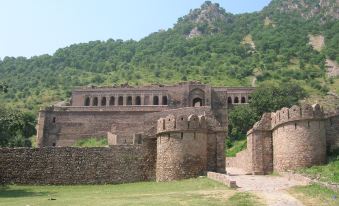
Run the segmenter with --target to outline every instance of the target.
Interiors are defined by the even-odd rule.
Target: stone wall
[[[168,181],[196,177],[200,175],[205,175],[208,170],[220,172],[225,172],[225,166],[224,143],[226,135],[226,130],[221,126],[219,122],[212,118],[208,118],[204,115],[200,115],[192,114],[188,116],[183,114],[179,114],[175,115],[171,114],[164,118],[160,118],[157,122],[156,134],[157,140],[157,162],[156,177],[157,181]]]
[[[236,156],[237,157],[226,157],[226,173],[228,167],[233,167],[242,169],[246,174],[252,174],[252,170],[251,166],[252,164],[251,160],[250,155],[247,149],[237,153]]]
[[[226,185],[231,188],[237,188],[236,182],[235,180],[231,180],[230,176],[227,175],[222,173],[208,172],[207,173],[207,178],[217,181],[225,185]]]
[[[266,174],[275,171],[281,171],[292,170],[303,167],[307,167],[326,163],[326,152],[339,148],[339,112],[325,116],[320,105],[303,105],[302,107],[296,106],[289,108],[284,108],[273,113],[264,114],[260,121],[256,123],[248,133],[247,140],[247,149],[239,153],[233,158],[227,158],[227,166],[232,167],[238,167],[244,169],[246,172],[254,174]]]
[[[69,110],[64,111],[59,108],[55,108],[53,111],[40,111],[39,115],[37,141],[39,146],[72,146],[76,140],[89,137],[107,137],[107,132],[111,132],[121,137],[130,137],[131,141],[134,133],[141,132],[143,131],[144,114],[148,113],[161,111],[166,108],[156,107],[155,108],[142,110],[138,109],[129,111],[127,108],[115,108],[115,110],[102,110],[97,109],[92,111],[78,111],[73,108],[69,112]],[[113,131],[112,125],[120,126],[119,130]],[[133,126],[133,130],[131,130],[131,125]]]
[[[325,122],[326,133],[327,147],[328,151],[338,150],[339,148],[339,115],[338,115],[333,114],[328,116],[326,121]]]
[[[274,147],[273,157],[274,171],[283,171],[290,170],[298,168],[307,167],[314,165],[324,164],[326,161],[326,140],[324,126],[324,121],[299,121],[284,124],[277,128],[273,132],[273,149]]]
[[[15,149],[3,148],[0,149],[0,183],[37,184],[89,184],[120,183],[155,180],[155,147],[154,143],[150,142],[140,146],[135,145],[131,146],[114,146],[110,148],[73,148],[69,147],[59,148],[40,148],[36,149],[20,148]]]
[[[207,138],[206,133],[200,133],[187,132],[183,133],[171,133],[167,135],[162,135],[158,137],[157,142],[157,162],[156,177],[157,181],[168,181],[189,178],[196,177],[200,175],[206,175],[207,169]]]

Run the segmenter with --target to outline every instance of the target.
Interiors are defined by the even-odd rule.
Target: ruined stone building
[[[108,137],[111,145],[128,144],[133,144],[133,139],[138,138],[155,138],[155,130],[157,120],[165,115],[170,114],[177,115],[189,110],[182,108],[192,108],[197,107],[200,109],[192,110],[192,114],[203,111],[216,118],[223,127],[227,128],[227,109],[231,107],[235,104],[244,104],[248,103],[253,88],[221,87],[214,87],[195,82],[188,82],[170,86],[156,85],[137,87],[133,87],[125,85],[118,87],[89,87],[75,89],[72,93],[70,106],[58,106],[56,105],[40,110],[37,128],[37,142],[40,147],[51,146],[71,146],[79,139],[89,137]]]
[[[235,105],[248,103],[253,88],[219,87],[214,87],[196,82],[188,82],[170,86],[156,85],[137,87],[123,85],[119,87],[89,87],[75,89],[72,93],[70,104],[57,104],[40,110],[37,128],[37,142],[40,149],[14,150],[15,156],[26,158],[19,168],[29,168],[18,175],[18,166],[16,161],[5,168],[7,176],[1,178],[4,182],[11,181],[22,183],[44,183],[57,184],[92,183],[115,183],[150,180],[167,181],[206,175],[207,171],[225,173],[225,139],[227,135],[227,111]],[[77,148],[71,147],[77,140],[90,137],[107,138],[110,148]],[[11,159],[7,150],[1,160],[5,162]]]
[[[325,163],[328,152],[339,149],[339,111],[332,113],[325,113],[319,105],[307,105],[284,108],[276,112],[264,114],[247,134],[247,148],[234,157],[225,159],[225,141],[228,123],[227,118],[229,109],[236,105],[248,103],[253,88],[213,87],[195,82],[188,82],[170,86],[156,85],[140,87],[127,86],[98,88],[94,87],[80,88],[74,90],[69,104],[57,104],[40,110],[37,128],[37,141],[40,148],[0,148],[0,183],[45,184],[66,184],[119,183],[156,180],[161,181],[169,181],[205,175],[209,171],[220,177],[228,166],[242,168],[249,174],[268,174],[274,171],[278,172]],[[108,138],[109,147],[87,148],[71,147],[76,141],[87,137]]]
[[[247,149],[236,154],[236,157],[231,158],[227,158],[227,166],[232,167],[236,167],[244,169],[248,174],[268,174],[274,171],[279,172],[317,165],[325,164],[327,160],[327,153],[339,149],[339,110],[331,113],[324,113],[320,105],[316,104],[312,106],[307,104],[300,107],[295,105],[290,108],[283,108],[278,111],[264,114],[259,122],[257,122],[247,134]]]

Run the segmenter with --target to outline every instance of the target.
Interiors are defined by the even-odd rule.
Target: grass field
[[[311,184],[313,185],[303,186],[298,186],[293,188],[288,191],[290,194],[298,199],[306,206],[338,206],[339,204],[339,193],[329,189],[322,187],[321,186],[316,184]]]
[[[228,206],[235,205],[240,206],[261,205],[262,201],[255,196],[249,193],[238,192],[221,184],[205,178],[192,179],[174,182],[164,183],[149,182],[112,185],[90,185],[68,186],[30,186],[10,185],[0,187],[0,206],[16,206],[20,205],[25,206],[48,206],[61,205],[65,206],[69,205],[76,206],[94,206],[125,205],[224,205]],[[51,198],[56,200],[49,200]]]

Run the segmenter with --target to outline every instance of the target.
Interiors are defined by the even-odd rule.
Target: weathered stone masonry
[[[258,121],[247,134],[247,149],[238,153],[235,158],[227,158],[227,166],[234,167],[239,167],[252,174],[267,174],[273,171],[283,171],[322,164],[326,163],[326,156],[328,152],[339,148],[339,111],[325,115],[319,104],[312,105],[295,106],[288,108],[283,108],[277,112],[264,114],[259,122]]]
[[[120,183],[155,180],[155,173],[154,169],[155,159],[147,153],[145,146],[133,145],[121,145],[108,148],[88,148],[54,147],[32,149],[28,148],[9,149],[5,148],[0,148],[0,183],[41,184],[92,184],[115,183]]]
[[[170,86],[159,85],[155,86],[135,87],[124,86],[107,88],[81,88],[73,91],[71,101],[67,103],[54,105],[40,110],[37,128],[37,141],[40,149],[2,149],[0,161],[0,181],[6,183],[69,184],[94,183],[117,183],[153,180],[162,181],[169,181],[206,175],[207,171],[225,173],[225,159],[224,148],[227,131],[227,110],[238,104],[246,104],[250,98],[250,94],[254,88],[239,88],[213,87],[195,82],[188,82]],[[88,137],[107,137],[111,148],[76,148],[64,147],[73,145],[76,140]]]
[[[195,177],[202,175],[206,175],[207,171],[217,171],[223,173],[225,172],[224,146],[225,142],[226,130],[212,120],[206,120],[206,116],[202,115],[201,116],[193,115],[188,116],[183,115],[173,116],[175,115],[170,115],[165,118],[158,119],[157,130],[157,158],[156,177],[157,181],[167,181]],[[207,147],[212,142],[215,147]]]
[[[54,105],[40,110],[37,128],[37,141],[40,147],[49,146],[69,146],[73,145],[75,141],[82,138],[107,136],[107,132],[110,132],[116,136],[116,142],[120,144],[132,144],[134,135],[144,132],[144,122],[148,122],[152,121],[152,114],[182,108],[186,108],[204,106],[211,108],[215,117],[222,125],[227,127],[227,109],[231,108],[235,105],[248,103],[253,88],[219,87],[213,87],[196,82],[187,82],[174,85],[155,85],[139,87],[131,87],[127,85],[119,87],[103,87],[77,88],[72,93],[71,101],[68,103]]]

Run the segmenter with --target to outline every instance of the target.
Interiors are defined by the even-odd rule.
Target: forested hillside
[[[76,44],[58,50],[52,55],[43,55],[30,58],[18,57],[6,57],[0,61],[0,81],[8,86],[7,93],[0,94],[0,104],[19,108],[36,112],[40,106],[67,99],[73,86],[119,84],[127,82],[133,85],[151,83],[172,83],[189,80],[197,80],[214,85],[243,86],[257,85],[263,82],[271,81],[280,84],[286,82],[294,83],[300,85],[310,94],[325,95],[329,90],[339,93],[339,78],[327,78],[325,63],[327,57],[335,62],[339,62],[339,27],[338,6],[335,0],[274,0],[265,8],[259,12],[235,15],[228,13],[218,5],[207,1],[200,8],[191,10],[189,14],[178,19],[177,23],[170,29],[153,33],[139,41],[130,40],[126,41],[110,39],[106,41],[94,41],[86,43]],[[324,49],[316,50],[309,44],[309,35],[324,35],[325,43]]]

